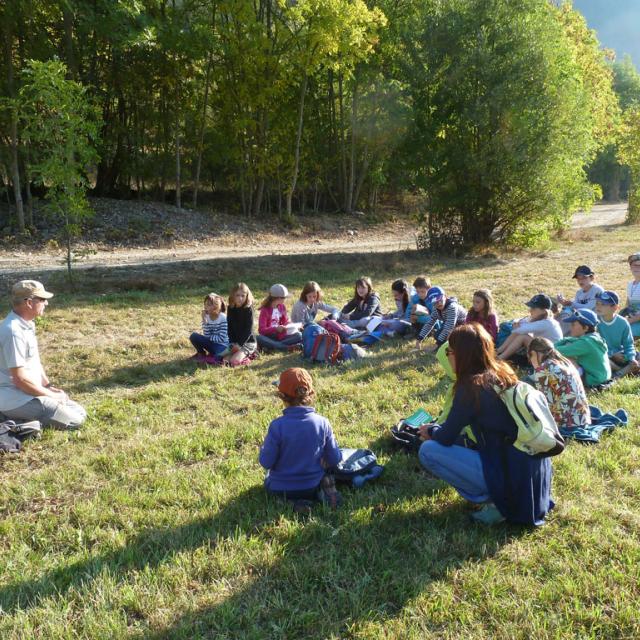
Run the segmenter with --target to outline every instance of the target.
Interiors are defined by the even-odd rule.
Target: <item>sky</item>
[[[640,0],[573,0],[574,7],[584,15],[589,26],[597,31],[599,40],[604,47],[614,49],[617,55],[617,59],[621,59],[625,53],[630,55],[636,67],[640,70]]]

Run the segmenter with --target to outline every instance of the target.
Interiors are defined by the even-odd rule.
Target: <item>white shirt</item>
[[[627,286],[627,297],[629,306],[633,308],[636,312],[640,311],[640,282],[631,281]]]
[[[558,322],[553,317],[534,321],[526,319],[521,320],[518,327],[513,329],[513,334],[531,334],[535,337],[542,337],[547,339],[554,343],[563,337],[562,330]]]
[[[29,379],[38,384],[42,382],[42,368],[35,331],[35,322],[25,320],[12,310],[0,325],[0,411],[15,409],[35,398],[19,389],[13,383],[9,369],[23,367]]]

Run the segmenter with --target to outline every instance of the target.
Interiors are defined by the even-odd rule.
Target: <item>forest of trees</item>
[[[33,225],[32,194],[50,190],[58,211],[83,211],[79,190],[110,197],[148,197],[194,207],[206,196],[246,216],[279,216],[287,221],[304,212],[374,210],[380,198],[407,192],[421,196],[426,245],[441,249],[453,243],[480,243],[495,239],[526,244],[565,222],[570,212],[599,195],[587,178],[600,182],[610,197],[622,196],[630,181],[622,164],[636,162],[619,153],[619,135],[635,135],[630,115],[640,100],[640,78],[630,61],[612,62],[578,13],[567,3],[543,0],[14,0],[0,6],[1,37],[0,176],[20,229]]]

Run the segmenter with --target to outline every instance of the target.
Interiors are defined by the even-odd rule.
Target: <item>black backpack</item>
[[[8,420],[0,423],[0,453],[15,453],[19,452],[24,441],[31,438],[36,439],[40,437],[42,429],[39,421],[33,421],[21,424],[17,424],[12,420]]]
[[[393,439],[399,444],[409,451],[417,451],[420,447],[423,441],[421,439],[419,433],[419,427],[407,425],[404,420],[400,420],[397,424],[390,429]]]

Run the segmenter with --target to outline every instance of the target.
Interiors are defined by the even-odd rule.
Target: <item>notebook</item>
[[[423,409],[419,409],[404,420],[405,424],[414,427],[418,427],[424,424],[432,423],[434,420],[433,416]]]
[[[376,316],[370,319],[366,326],[366,330],[370,333],[374,331],[381,323],[382,321],[382,317],[380,316]]]

